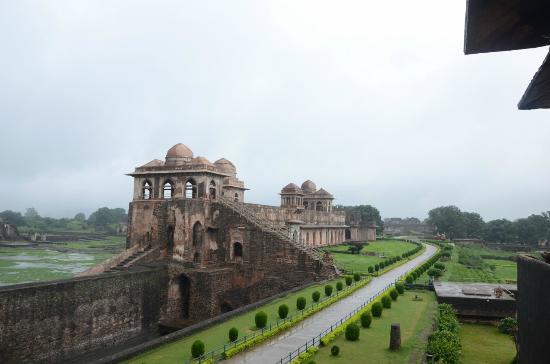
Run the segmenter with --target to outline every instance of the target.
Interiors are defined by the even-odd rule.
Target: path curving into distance
[[[423,253],[405,264],[401,265],[378,277],[374,277],[370,283],[350,295],[309,317],[287,331],[276,337],[260,344],[223,362],[228,364],[247,363],[265,363],[265,364],[278,362],[283,357],[300,347],[351,311],[355,309],[389,284],[394,282],[400,276],[427,260],[437,252],[437,248],[431,245],[425,244],[426,249]],[[309,301],[312,298],[306,297]]]

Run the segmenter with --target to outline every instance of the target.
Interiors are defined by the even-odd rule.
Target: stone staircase
[[[120,271],[124,270],[130,266],[132,262],[133,262],[144,256],[148,253],[153,249],[152,246],[148,246],[141,251],[138,251],[134,253],[121,262],[105,271],[104,273],[111,273]]]
[[[259,218],[253,210],[247,207],[242,202],[236,202],[226,197],[222,196],[218,198],[218,202],[225,207],[230,209],[255,226],[264,232],[275,236],[281,240],[289,243],[315,260],[323,261],[324,253],[313,247],[308,246],[297,240],[292,238],[289,229],[285,226],[276,225],[265,219]]]

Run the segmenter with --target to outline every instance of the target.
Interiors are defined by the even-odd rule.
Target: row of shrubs
[[[395,256],[387,259],[372,266],[368,266],[368,273],[372,274],[381,270],[391,265],[416,254],[423,249],[422,244],[415,242],[411,242],[416,245],[416,247],[404,253],[399,256]]]
[[[334,286],[329,284],[324,286],[324,292],[326,299],[321,302],[321,292],[315,290],[311,296],[312,301],[316,304],[314,308],[304,311],[302,315],[297,315],[293,317],[288,317],[289,310],[288,305],[284,304],[280,305],[278,309],[279,318],[289,320],[275,328],[244,342],[236,344],[225,352],[224,357],[229,358],[287,329],[304,319],[330,305],[339,299],[347,296],[368,283],[371,279],[363,279],[360,274],[355,274],[350,276],[344,276],[344,281],[338,281]],[[262,329],[266,327],[268,322],[268,317],[265,312],[260,311],[256,313],[254,320],[255,325],[258,329]],[[305,308],[308,300],[305,297],[301,296],[296,299],[296,308],[302,312]],[[238,330],[235,328],[230,329],[229,336],[230,342],[235,342],[238,338]],[[335,286],[337,292],[343,291],[338,296],[333,294]],[[343,292],[344,283],[349,288]],[[354,281],[359,283],[352,287]],[[232,335],[231,330],[234,330]]]
[[[397,282],[394,286],[390,288],[377,300],[368,305],[347,320],[344,325],[340,326],[322,338],[321,337],[320,346],[327,346],[340,335],[344,333],[346,340],[351,341],[355,341],[359,340],[360,333],[360,329],[359,325],[364,328],[368,328],[371,326],[373,317],[381,317],[384,309],[390,309],[392,305],[392,301],[396,301],[399,295],[405,293],[405,285],[401,282]],[[319,350],[316,348],[311,348],[306,351],[293,360],[292,364],[310,363],[309,359]],[[340,355],[340,348],[335,345],[331,347],[331,355],[336,356]]]
[[[433,256],[428,260],[408,274],[405,278],[405,281],[409,284],[411,284],[419,277],[425,272],[429,270],[431,266],[439,260],[441,256],[442,252],[440,251]]]
[[[427,352],[433,355],[435,360],[448,364],[458,364],[460,359],[461,346],[459,334],[459,323],[454,308],[448,304],[439,304],[438,309],[437,328],[435,332],[430,335],[428,339]]]

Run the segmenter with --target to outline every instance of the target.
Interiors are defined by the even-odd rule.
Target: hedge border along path
[[[396,284],[393,284],[377,294],[376,298],[359,310],[352,316],[346,320],[340,323],[338,327],[327,334],[320,339],[320,346],[327,346],[345,331],[345,327],[350,323],[359,322],[362,314],[367,312],[371,312],[372,305],[377,302],[381,302],[381,298],[388,293],[394,288],[396,288]],[[397,280],[395,283],[399,282],[404,283],[403,279],[408,276],[417,271],[422,267],[427,266],[429,267],[437,261],[441,255],[441,250],[438,246],[435,254],[427,260],[418,266],[408,272],[401,277],[402,279]],[[306,363],[319,351],[318,347],[314,346],[297,356],[296,358],[291,361],[291,364],[302,364]],[[388,310],[385,307],[384,310]]]
[[[314,307],[315,311],[304,312],[304,315],[297,317],[293,320],[289,320],[289,322],[279,326],[276,331],[272,330],[267,333],[257,337],[249,341],[245,342],[225,351],[224,358],[229,359],[242,352],[277,335],[281,332],[293,326],[306,318],[332,304],[338,300],[330,300],[330,303],[325,304],[328,300]],[[384,270],[378,272],[377,277],[390,271],[408,262],[424,253],[426,249],[425,245],[422,245],[420,250],[414,254],[406,258],[404,258],[384,268]],[[353,290],[345,290],[337,296],[339,300],[349,295],[360,288],[361,288],[370,282],[373,275],[367,274],[368,279],[364,278],[354,286],[352,286]],[[365,281],[362,285],[359,284]]]
[[[426,251],[420,256],[408,262],[403,266],[389,272],[380,277],[373,278],[370,284],[313,316],[305,320],[297,327],[284,334],[238,356],[228,360],[228,364],[238,363],[277,362],[287,363],[309,347],[317,345],[320,338],[319,334],[328,331],[327,326],[333,323],[332,331],[338,327],[340,323],[355,314],[357,310],[361,309],[367,304],[371,302],[378,293],[393,285],[397,279],[428,259],[437,252],[437,247],[428,244]]]
[[[242,343],[232,348],[227,349],[223,355],[225,359],[231,358],[241,352],[270,338],[295,325],[306,318],[314,314],[337,301],[338,301],[352,294],[352,293],[368,284],[372,279],[371,277],[361,278],[363,279],[337,295],[333,294],[330,298],[316,305],[309,306],[309,308],[303,310],[301,315],[298,314],[291,318],[286,322],[271,330],[248,341]]]

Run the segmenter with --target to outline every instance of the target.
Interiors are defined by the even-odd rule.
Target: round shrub
[[[358,325],[354,323],[351,323],[346,326],[345,332],[345,336],[346,340],[351,341],[356,341],[360,338],[359,337],[360,330]]]
[[[391,304],[392,304],[390,296],[386,294],[381,299],[382,304],[384,308],[391,308]]]
[[[400,294],[404,294],[405,287],[403,283],[401,282],[397,282],[395,285],[395,287],[398,293]]]
[[[358,282],[359,281],[361,280],[361,275],[358,273],[354,273],[353,277],[354,281]]]
[[[411,276],[413,275],[409,275],[406,277],[406,281],[408,284],[412,284],[414,281],[413,277]]]
[[[352,284],[353,280],[354,279],[350,276],[346,276],[345,278],[345,282],[347,286],[350,286]]]
[[[517,320],[511,317],[506,317],[500,321],[497,328],[502,333],[510,335],[513,335],[516,330],[517,332],[517,328],[518,324]]]
[[[438,269],[434,268],[430,268],[427,273],[430,277],[437,278],[441,276],[442,275],[442,271]]]
[[[338,356],[338,355],[340,351],[339,347],[337,345],[333,345],[335,346],[332,346],[330,352],[331,350],[331,355],[334,356]]]
[[[228,335],[229,337],[229,341],[232,342],[236,341],[238,337],[238,329],[234,327],[232,327],[229,331]]]
[[[374,273],[374,267],[373,266],[369,266],[368,269],[368,273],[372,273],[370,274]]]
[[[336,287],[337,291],[341,291],[343,288],[343,283],[340,281],[339,280],[336,284]]]
[[[366,328],[370,327],[372,321],[372,317],[369,313],[365,312],[367,313],[363,313],[360,318],[361,324],[362,327]]]
[[[298,297],[296,302],[296,306],[298,310],[302,310],[304,309],[306,305],[306,301],[305,297]]]
[[[385,267],[385,263],[384,262],[380,262],[379,265],[380,269],[383,269]]]
[[[288,316],[289,311],[289,307],[285,304],[283,304],[279,306],[278,310],[279,318],[284,319]]]
[[[314,302],[318,302],[320,298],[321,295],[319,291],[314,291],[312,294],[312,299]]]
[[[376,272],[378,272],[380,268],[379,264],[375,264],[374,268]]]
[[[383,309],[383,307],[381,303],[377,301],[378,302],[373,303],[371,310],[373,318],[374,317],[381,317]]]
[[[392,300],[397,300],[398,296],[399,296],[398,291],[394,288],[392,289],[391,289],[389,293]]]
[[[267,315],[265,312],[261,311],[260,311],[256,313],[255,317],[255,321],[256,327],[260,328],[264,328],[266,326],[267,322]]]
[[[193,358],[197,358],[201,357],[204,353],[205,351],[205,347],[204,343],[200,340],[197,340],[193,342],[191,349],[191,353]]]
[[[332,285],[326,285],[324,288],[324,289],[326,296],[331,296],[333,289]]]

